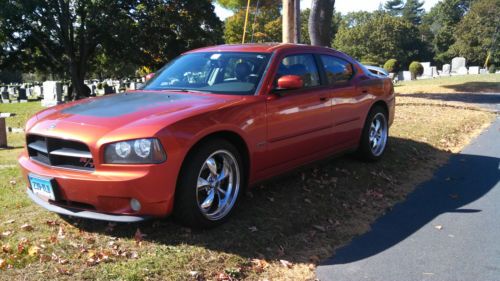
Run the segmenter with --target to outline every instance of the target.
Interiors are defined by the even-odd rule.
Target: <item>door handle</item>
[[[363,93],[365,94],[369,92],[368,91],[367,89],[363,89],[362,92]]]
[[[320,101],[326,101],[327,99],[327,97],[320,97]]]

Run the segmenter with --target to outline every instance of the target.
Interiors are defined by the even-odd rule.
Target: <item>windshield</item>
[[[144,87],[145,90],[166,90],[199,91],[213,93],[239,95],[254,95],[268,63],[270,54],[262,53],[211,52],[205,53],[194,53],[183,55],[168,64],[159,71]]]

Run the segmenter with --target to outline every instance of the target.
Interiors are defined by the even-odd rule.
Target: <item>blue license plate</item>
[[[55,200],[55,195],[53,187],[51,181],[51,179],[44,178],[36,176],[30,174],[28,177],[29,179],[30,185],[34,193],[40,197],[42,197],[46,199]]]

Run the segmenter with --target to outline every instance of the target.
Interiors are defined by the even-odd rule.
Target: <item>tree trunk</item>
[[[331,28],[335,1],[336,0],[312,0],[310,16],[309,17],[308,27],[311,43],[311,45],[324,46],[331,46],[332,34],[333,36]]]
[[[70,97],[69,95],[70,100],[76,100],[88,97],[88,94],[86,90],[86,86],[84,84],[84,80],[85,74],[83,69],[81,69],[80,64],[76,62],[72,61],[70,64],[71,81],[72,85],[72,93],[69,93]]]

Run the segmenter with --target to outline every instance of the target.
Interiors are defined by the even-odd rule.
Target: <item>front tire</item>
[[[387,146],[388,138],[388,130],[389,132],[387,113],[382,106],[376,106],[371,109],[365,122],[360,143],[358,150],[358,154],[363,160],[368,161],[376,161],[380,160],[385,152]]]
[[[239,151],[230,143],[223,139],[212,139],[202,144],[191,153],[187,157],[181,171],[176,191],[176,195],[174,205],[174,216],[175,220],[184,225],[194,228],[209,228],[220,224],[228,218],[234,209],[240,196],[244,181],[243,163]]]

